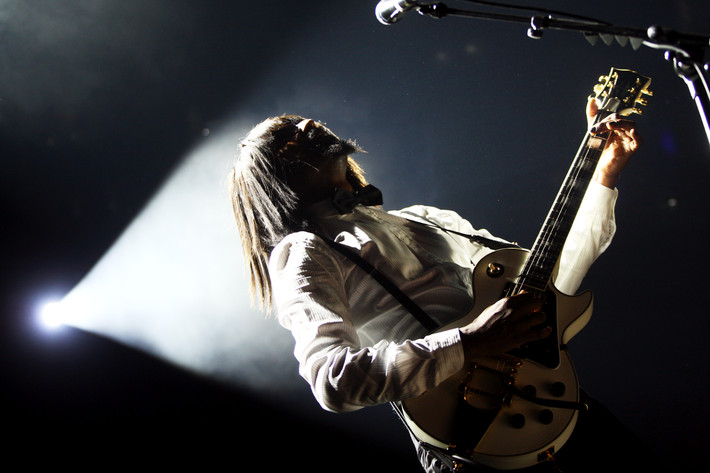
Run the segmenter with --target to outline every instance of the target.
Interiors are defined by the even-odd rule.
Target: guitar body
[[[446,449],[456,444],[455,455],[499,469],[512,469],[530,466],[544,459],[545,453],[559,450],[573,431],[578,415],[575,408],[543,405],[512,394],[511,387],[524,391],[535,398],[562,404],[579,402],[579,385],[576,372],[566,349],[561,349],[556,367],[551,368],[531,360],[510,355],[476,360],[468,367],[419,397],[402,402],[405,420],[416,436],[426,443]],[[492,253],[481,260],[475,268],[473,279],[475,302],[473,310],[465,317],[439,330],[445,330],[466,325],[472,321],[487,307],[505,295],[507,288],[515,282],[528,255],[525,249],[504,249]],[[559,347],[577,333],[591,317],[593,296],[589,291],[576,296],[566,296],[551,286],[545,296],[544,310],[551,321],[557,316],[558,328],[550,337],[557,337],[554,346]],[[471,445],[462,445],[456,429],[478,433],[463,439]],[[556,308],[556,314],[547,313]]]
[[[553,333],[544,340],[529,343],[504,355],[474,360],[464,369],[423,395],[401,403],[403,416],[413,434],[421,441],[446,450],[456,461],[471,461],[504,470],[528,467],[548,458],[562,447],[574,429],[581,405],[578,379],[565,345],[584,327],[591,317],[593,299],[590,291],[572,297],[561,293],[552,285],[563,248],[574,220],[605,146],[608,135],[587,133],[531,250],[507,249],[491,253],[478,263],[473,273],[474,308],[468,315],[440,329],[445,330],[464,326],[473,321],[486,308],[503,297],[526,291],[543,301],[543,309]],[[602,76],[594,90],[599,110],[595,118],[595,124],[613,112],[623,116],[640,112],[639,106],[645,105],[651,79],[629,70],[612,68],[608,76]]]

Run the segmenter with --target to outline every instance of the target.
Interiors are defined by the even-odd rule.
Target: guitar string
[[[580,153],[578,152],[570,170],[566,176],[561,188],[560,192],[545,220],[542,230],[533,247],[532,257],[527,260],[524,275],[525,275],[521,280],[521,286],[530,286],[532,278],[528,277],[531,273],[529,268],[540,267],[543,253],[540,249],[550,244],[550,236],[554,228],[554,222],[559,221],[559,214],[567,199],[567,193],[569,189],[569,182],[580,161]],[[580,148],[585,149],[586,140]]]
[[[586,133],[581,152],[568,179],[565,181],[565,187],[560,200],[559,206],[555,211],[553,222],[550,222],[549,231],[547,232],[545,245],[552,247],[559,248],[564,242],[559,241],[563,232],[568,233],[569,229],[560,227],[559,222],[570,219],[568,214],[572,203],[579,205],[586,189],[581,189],[581,185],[586,182],[588,187],[592,172],[588,169],[595,162],[594,151],[589,145],[590,134]],[[547,271],[551,272],[553,266],[555,262],[548,262],[548,266]],[[572,222],[568,222],[567,225],[571,226]],[[573,202],[578,199],[580,202]]]
[[[598,148],[591,148],[589,145],[591,135],[587,132],[582,147],[582,151],[578,161],[570,177],[567,181],[560,207],[556,213],[554,225],[550,227],[550,234],[547,238],[555,241],[558,248],[565,243],[560,240],[561,236],[561,229],[557,222],[564,220],[568,215],[572,203],[579,205],[585,194],[595,168],[601,153]],[[569,228],[564,229],[567,234],[573,223],[568,221]],[[582,189],[580,184],[586,183],[586,187]],[[603,146],[606,140],[602,139],[601,147]],[[549,246],[554,242],[548,242]],[[580,202],[573,202],[576,200]]]
[[[543,225],[543,229],[534,246],[532,258],[527,261],[523,273],[529,276],[531,267],[539,267],[544,269],[544,273],[538,277],[539,281],[535,281],[537,286],[541,285],[546,286],[551,272],[556,261],[551,264],[542,260],[547,252],[540,251],[540,248],[553,247],[559,247],[559,241],[555,246],[555,240],[559,240],[559,222],[567,216],[570,203],[579,187],[580,175],[585,172],[590,175],[585,177],[588,186],[594,171],[586,169],[593,163],[595,168],[600,156],[593,156],[597,150],[592,149],[589,145],[591,134],[587,132],[576,158],[563,183],[560,195],[556,200]],[[530,285],[530,277],[523,276],[515,286],[515,291],[519,292],[522,287]],[[594,124],[599,122],[603,114],[599,113],[595,118]],[[606,139],[600,138],[602,142],[600,146],[604,146]],[[582,198],[585,193],[581,193]]]

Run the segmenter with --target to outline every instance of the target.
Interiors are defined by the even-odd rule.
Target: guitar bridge
[[[459,386],[459,390],[464,401],[471,406],[483,410],[496,410],[505,405],[509,405],[512,397],[512,390],[518,370],[522,364],[521,360],[511,357],[494,358],[479,360],[472,362]]]

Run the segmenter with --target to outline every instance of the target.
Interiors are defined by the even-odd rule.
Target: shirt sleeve
[[[435,386],[463,368],[464,360],[459,330],[447,330],[418,339],[397,343],[384,339],[371,346],[361,346],[353,321],[345,289],[345,275],[342,258],[317,237],[304,232],[291,235],[279,244],[272,254],[269,267],[274,293],[274,299],[280,323],[292,332],[295,342],[294,354],[299,364],[300,375],[309,383],[316,399],[324,409],[339,412],[352,411],[365,406],[414,397]]]
[[[563,293],[574,294],[593,263],[609,246],[616,231],[614,210],[618,192],[592,180],[588,187],[560,256],[560,264],[553,284]],[[501,242],[507,242],[494,236],[485,229],[474,229],[470,223],[453,211],[436,209],[432,207],[418,205],[407,208],[397,213],[403,216],[418,218],[432,222],[445,229],[470,234],[475,234]]]
[[[553,283],[561,292],[574,295],[592,264],[609,246],[616,230],[614,210],[615,204],[618,194],[618,190],[608,188],[592,180],[589,186],[564,246],[560,260],[559,272]]]

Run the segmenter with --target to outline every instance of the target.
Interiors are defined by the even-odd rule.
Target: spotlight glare
[[[39,314],[39,320],[45,327],[52,328],[56,328],[64,325],[65,321],[64,312],[62,304],[60,301],[53,301],[45,303],[40,309]]]

